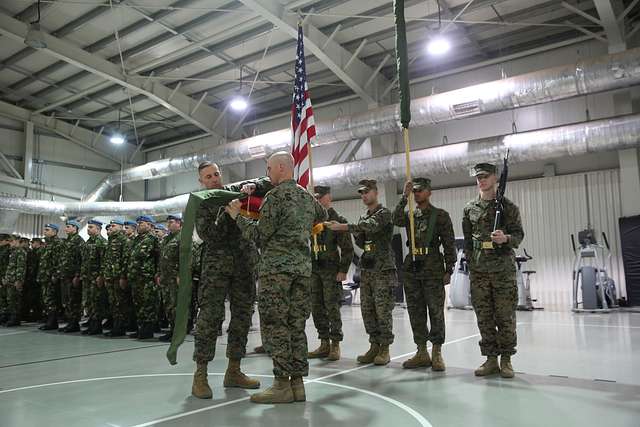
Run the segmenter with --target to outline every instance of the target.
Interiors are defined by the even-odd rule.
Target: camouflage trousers
[[[315,269],[312,274],[311,280],[312,314],[314,324],[318,332],[318,338],[322,340],[343,341],[341,314],[340,310],[342,295],[342,285],[336,281],[337,269],[332,268],[330,269]]]
[[[40,320],[43,312],[42,301],[42,290],[39,283],[35,280],[27,280],[23,292],[22,319]]]
[[[288,274],[270,274],[260,276],[260,286],[258,300],[261,323],[261,331],[263,338],[268,344],[274,367],[273,372],[276,377],[301,376],[307,376],[309,368],[307,357],[308,352],[305,325],[310,313],[310,278]]]
[[[175,313],[177,301],[177,296],[178,286],[175,278],[170,278],[168,279],[161,280],[159,289],[160,293],[160,302],[162,310],[172,329],[175,321]]]
[[[216,276],[203,274],[200,281],[198,292],[198,301],[199,309],[196,321],[195,346],[193,360],[200,363],[205,363],[213,360],[215,356],[218,331],[225,317],[225,299],[229,296],[231,316],[228,329],[226,357],[230,359],[240,359],[245,357],[248,335],[254,310],[255,290],[255,277],[251,269],[247,268],[246,272],[238,272],[232,275],[224,275]]]
[[[42,295],[42,299],[44,308],[44,315],[57,315],[59,310],[60,302],[60,282],[47,281],[45,282],[41,282]]]
[[[130,292],[129,288],[121,288],[118,280],[114,281],[105,281],[105,286],[109,302],[109,311],[114,323],[121,325],[127,323],[131,302]]]
[[[72,278],[64,278],[61,283],[61,291],[62,303],[66,318],[67,321],[71,322],[80,320],[82,316],[82,286],[80,282],[76,287],[72,282]]]
[[[361,311],[366,331],[369,336],[370,343],[374,343],[382,345],[390,345],[394,342],[392,312],[395,305],[393,291],[397,281],[396,272],[392,270],[377,272],[363,270],[361,274]]]
[[[88,317],[97,320],[101,320],[109,316],[109,304],[106,286],[99,287],[97,283],[97,276],[83,281],[84,305]]]
[[[406,298],[406,302],[413,334],[414,342],[418,345],[425,345],[429,341],[434,344],[443,344],[445,340],[445,321],[444,316],[445,290],[442,280],[428,280],[417,278],[405,273],[404,288]],[[430,329],[428,325],[428,319],[430,323]]]
[[[2,278],[0,278],[0,311],[0,315],[3,315],[8,314],[8,304],[7,293],[8,285],[3,285],[1,282],[2,282]]]
[[[516,310],[518,297],[516,280],[514,272],[485,273],[471,271],[470,276],[472,306],[476,314],[478,327],[481,335],[480,348],[483,356],[512,355],[516,353],[517,338],[516,331]]]
[[[7,292],[7,303],[8,307],[7,314],[20,318],[21,312],[22,300],[22,296],[23,292],[22,288],[18,288],[14,285],[5,285]]]
[[[158,297],[156,285],[153,277],[147,278],[138,278],[129,281],[131,288],[132,299],[135,310],[138,325],[140,326],[146,323],[153,323],[157,321],[157,301]]]

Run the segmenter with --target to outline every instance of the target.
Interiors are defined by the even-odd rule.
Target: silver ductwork
[[[411,153],[412,174],[433,176],[466,170],[473,164],[483,161],[498,161],[510,148],[510,163],[514,164],[526,162],[552,159],[636,147],[640,145],[640,114],[626,116],[546,129],[417,150]],[[167,214],[182,211],[186,205],[188,194],[164,200],[151,202],[86,202],[62,203],[14,198],[0,197],[0,208],[28,213],[76,216],[110,215]],[[382,157],[315,168],[313,172],[316,183],[337,187],[353,185],[365,177],[375,178],[382,182],[404,179],[405,173],[404,152]]]
[[[516,108],[538,104],[640,84],[640,47],[620,53],[580,61],[574,64],[547,69],[412,100],[412,127],[417,127]],[[291,135],[289,128],[237,141],[182,156],[155,161],[110,175],[101,182],[85,199],[90,202],[103,199],[114,186],[124,183],[147,179],[154,179],[195,170],[203,160],[214,161],[220,165],[239,163],[266,157],[277,151],[290,149]],[[399,105],[392,105],[358,114],[318,123],[315,145],[324,145],[398,132],[401,128],[399,121]]]

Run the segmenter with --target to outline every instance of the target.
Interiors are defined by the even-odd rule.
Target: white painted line
[[[551,326],[555,327],[556,326],[579,327],[592,327],[603,328],[626,329],[640,329],[640,326],[609,325],[586,324],[576,323],[553,323],[543,322],[518,322],[518,325],[530,325]]]
[[[331,386],[338,387],[362,393],[375,397],[388,402],[396,406],[402,410],[408,413],[415,418],[422,427],[432,427],[431,423],[419,413],[410,407],[396,400],[386,396],[363,389],[345,385],[321,381],[316,380],[317,383]]]
[[[28,333],[32,331],[18,331],[16,332],[12,332],[8,333],[0,334],[0,337],[14,335]]]

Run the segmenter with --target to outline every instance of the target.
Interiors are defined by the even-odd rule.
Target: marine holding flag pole
[[[409,134],[409,126],[411,119],[411,100],[409,84],[406,27],[404,11],[404,0],[394,0],[394,6],[396,33],[396,57],[400,97],[400,119],[402,126],[403,136],[405,148],[406,174],[406,180],[411,181],[410,143]],[[416,249],[415,236],[414,203],[413,191],[408,195],[409,214],[410,236],[412,258],[415,262]]]

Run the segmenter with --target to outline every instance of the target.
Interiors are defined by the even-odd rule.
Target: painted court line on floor
[[[29,333],[33,331],[18,331],[16,332],[12,332],[8,333],[0,334],[0,337],[15,335]]]

